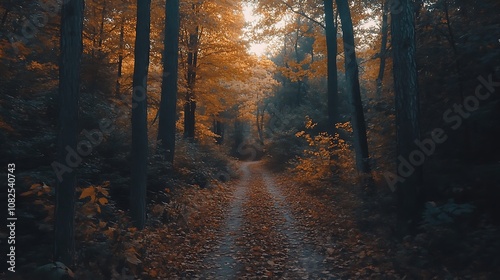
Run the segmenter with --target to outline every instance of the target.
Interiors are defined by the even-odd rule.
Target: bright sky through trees
[[[243,11],[247,24],[249,25],[248,28],[246,37],[251,41],[250,34],[248,33],[251,29],[257,22],[259,17],[253,14],[253,8],[250,4],[246,4],[244,5],[243,6]],[[260,43],[251,42],[250,44],[250,48],[249,49],[250,53],[254,54],[258,56],[261,56],[265,54],[269,44],[264,42]]]

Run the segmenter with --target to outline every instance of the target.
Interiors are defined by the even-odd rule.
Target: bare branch
[[[278,1],[280,2],[286,6],[294,13],[304,17],[309,20],[318,25],[324,29],[326,29],[326,26],[322,23],[315,19],[305,13],[304,12],[295,10],[291,5],[283,0]]]

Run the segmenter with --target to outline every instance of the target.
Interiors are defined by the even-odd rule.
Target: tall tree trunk
[[[78,120],[78,103],[80,88],[80,71],[83,40],[82,42],[83,16],[84,4],[83,0],[72,0],[63,2],[61,13],[60,65],[59,70],[59,118],[58,153],[57,158],[59,163],[72,167],[73,169],[68,172],[64,172],[57,182],[56,194],[54,256],[55,260],[59,260],[67,265],[72,265],[74,260],[74,220],[75,190],[76,178],[74,168],[78,167],[78,159],[71,157],[70,151],[78,157],[75,151],[77,151]],[[73,160],[77,162],[69,162]]]
[[[366,173],[370,173],[368,146],[366,132],[366,128],[360,90],[358,68],[356,56],[355,52],[354,35],[352,22],[349,5],[347,0],[336,0],[342,25],[345,60],[345,67],[347,86],[347,92],[349,93],[352,110],[352,124],[354,135],[354,146],[356,154],[356,161],[357,167],[360,172]]]
[[[448,40],[453,52],[453,59],[455,63],[455,71],[457,76],[457,80],[460,102],[462,104],[464,104],[465,97],[464,93],[464,89],[462,76],[462,69],[460,61],[460,55],[458,51],[456,41],[449,14],[449,5],[447,0],[443,0],[446,21],[448,33]],[[467,157],[472,158],[474,157],[471,147],[471,137],[470,128],[467,122],[464,122],[463,127],[463,135],[464,145],[462,149]]]
[[[393,69],[395,92],[397,143],[398,167],[398,176],[403,179],[398,182],[396,191],[399,202],[399,223],[398,228],[401,235],[407,235],[415,224],[417,218],[419,205],[418,201],[419,189],[422,174],[420,166],[413,166],[412,168],[404,167],[411,160],[410,157],[413,151],[418,151],[415,141],[420,139],[419,122],[419,112],[418,81],[415,56],[416,52],[414,17],[414,8],[411,0],[401,0],[401,12],[392,14],[391,19],[391,31],[393,51]]]
[[[444,6],[446,22],[447,26],[448,34],[449,35],[448,40],[453,52],[453,54],[455,65],[455,69],[458,79],[459,91],[459,95],[461,103],[463,104],[464,100],[463,86],[462,75],[462,71],[460,61],[459,53],[456,45],[456,41],[453,29],[451,25],[451,23],[449,13],[449,8],[448,1],[444,0]]]
[[[137,19],[136,30],[135,53],[135,59],[133,79],[132,120],[132,153],[131,151],[132,182],[130,194],[131,204],[131,217],[136,227],[140,229],[144,228],[146,219],[146,200],[147,178],[148,152],[147,117],[147,79],[149,62],[150,42],[150,0],[141,0],[137,2]]]
[[[224,139],[224,124],[225,123],[221,122],[220,117],[218,114],[214,119],[214,124],[213,122],[214,128],[214,134],[218,135],[220,137],[216,137],[216,144],[220,145],[223,143]]]
[[[107,1],[105,0],[103,1],[103,5],[101,13],[101,20],[100,25],[99,36],[98,47],[100,52],[102,52],[102,48],[104,37],[104,26],[106,18],[106,7]]]
[[[176,121],[176,116],[178,69],[179,45],[179,33],[180,23],[179,0],[166,0],[166,7],[165,32],[164,42],[163,65],[164,66],[161,93],[161,99],[159,115],[158,141],[161,141],[160,147],[168,162],[172,163],[174,159],[175,145]]]
[[[380,63],[378,76],[376,82],[377,82],[376,87],[376,97],[379,98],[382,96],[383,82],[385,70],[386,62],[387,43],[388,35],[388,0],[384,0],[382,5],[382,9],[383,15],[382,14],[381,43],[381,47],[379,57],[380,55]]]
[[[256,124],[259,141],[259,145],[264,146],[263,124],[263,119],[265,112],[265,108],[264,106],[261,110],[259,107],[260,107],[259,104],[260,102],[257,103],[256,118]]]
[[[329,131],[332,135],[336,130],[335,124],[340,122],[338,89],[337,66],[336,62],[337,50],[337,27],[335,24],[333,6],[333,0],[324,0],[325,25],[327,50],[327,94],[328,98],[327,103],[328,118],[329,124]]]
[[[188,88],[185,102],[184,107],[184,137],[190,139],[194,139],[195,135],[195,121],[196,99],[195,91],[197,70],[198,50],[198,41],[199,29],[200,28],[196,27],[193,33],[189,37],[189,50],[187,62],[188,62],[187,77],[187,82]]]
[[[120,26],[119,48],[119,53],[117,69],[117,77],[115,89],[117,95],[120,94],[120,82],[122,75],[123,60],[124,58],[123,54],[124,50],[124,30],[125,18],[126,17],[122,16]]]
[[[289,66],[287,56],[287,38],[286,33],[283,38],[283,57],[284,65],[287,70],[288,71],[290,67]],[[283,88],[286,88],[287,86],[288,78],[284,75],[283,74],[282,84]]]
[[[298,41],[299,43],[300,29],[301,24],[300,19],[300,17],[297,17],[296,25],[297,23],[296,36],[294,45],[294,49],[296,60],[297,65],[300,65],[301,61],[299,54],[299,46]],[[302,86],[303,82],[300,77],[298,77],[297,82],[297,95],[295,101],[295,106],[298,107],[300,106],[302,99]]]
[[[265,113],[267,109],[269,102],[263,101],[261,101],[258,94],[257,95],[257,101],[258,99],[256,111],[257,109],[256,118],[256,123],[259,140],[259,143],[263,148],[265,143],[264,134],[264,123]]]

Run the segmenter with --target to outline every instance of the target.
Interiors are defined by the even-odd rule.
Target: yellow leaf
[[[101,209],[99,205],[97,204],[96,203],[96,208],[99,214],[100,212],[101,214]]]
[[[91,196],[95,196],[95,190],[93,186],[91,186],[89,187],[84,189],[81,194],[79,198],[80,199],[81,199]]]
[[[100,221],[99,223],[99,227],[102,228],[104,228],[105,227],[107,223],[103,221]]]
[[[42,185],[40,184],[36,183],[38,184],[33,184],[30,188],[30,190],[32,190],[40,187]]]

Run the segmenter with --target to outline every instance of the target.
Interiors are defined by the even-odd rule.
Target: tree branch
[[[326,29],[326,26],[322,23],[308,15],[301,11],[298,11],[294,9],[291,5],[283,0],[280,0],[280,2],[286,6],[294,13],[304,17],[309,20],[318,25],[324,29]]]

